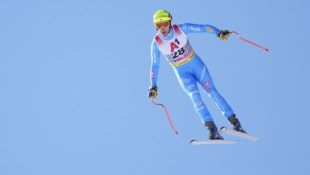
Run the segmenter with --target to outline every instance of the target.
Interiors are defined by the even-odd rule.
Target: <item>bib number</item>
[[[183,47],[181,48],[172,54],[172,58],[175,59],[176,59],[181,56],[185,53],[185,49]]]

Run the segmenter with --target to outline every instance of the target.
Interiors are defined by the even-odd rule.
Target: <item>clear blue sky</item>
[[[281,2],[265,0],[241,1],[207,1],[203,0],[179,1],[154,0],[146,1],[54,0],[0,0],[0,175],[112,175],[213,174],[221,175],[230,174],[246,175],[309,174],[309,124],[310,118],[307,112],[310,97],[309,90],[310,61],[309,46],[309,1],[303,0]],[[212,34],[190,34],[190,40],[195,50],[208,66],[218,89],[229,102],[248,131],[260,137],[259,141],[254,143],[242,140],[236,145],[215,145],[193,146],[188,143],[192,138],[201,139],[207,138],[207,132],[194,110],[190,100],[180,87],[171,68],[164,59],[161,64],[159,82],[159,96],[158,101],[166,105],[180,134],[176,137],[170,129],[162,109],[151,104],[146,95],[149,84],[150,43],[155,32],[152,22],[152,15],[156,10],[163,8],[169,10],[173,15],[175,23],[187,22],[213,25],[219,28],[237,31],[244,37],[271,49],[268,53],[246,44],[233,35],[227,42],[221,41]],[[218,126],[229,125],[209,97],[203,96]]]

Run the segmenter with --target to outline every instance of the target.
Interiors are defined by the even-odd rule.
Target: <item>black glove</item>
[[[158,86],[154,85],[150,87],[148,91],[148,97],[154,99],[152,98],[157,98],[157,87]]]
[[[222,40],[227,40],[230,34],[230,31],[226,30],[221,30],[217,33],[217,37],[221,39]]]

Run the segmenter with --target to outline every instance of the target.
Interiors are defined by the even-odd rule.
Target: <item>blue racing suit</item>
[[[210,113],[202,99],[198,87],[198,83],[206,91],[208,95],[217,105],[220,109],[224,117],[228,118],[234,114],[233,110],[224,98],[220,94],[217,90],[210,74],[206,66],[199,56],[194,52],[187,38],[187,33],[200,33],[204,32],[214,34],[216,35],[220,30],[213,26],[207,24],[203,25],[187,23],[182,24],[175,24],[171,27],[169,35],[165,37],[158,32],[155,35],[151,45],[151,60],[150,81],[152,87],[157,85],[160,62],[160,55],[165,56],[172,67],[183,90],[188,94],[192,101],[195,109],[203,122],[213,121]]]

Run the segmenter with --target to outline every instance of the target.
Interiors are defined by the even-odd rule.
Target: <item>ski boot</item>
[[[219,134],[218,129],[214,123],[213,121],[207,121],[209,122],[205,122],[205,125],[208,129],[209,133],[208,133],[210,141],[211,140],[223,140],[223,137]]]
[[[233,128],[233,130],[244,133],[246,134],[247,132],[242,128],[241,124],[238,119],[234,113],[233,115],[232,115],[226,119],[228,119],[228,120],[231,124]]]

